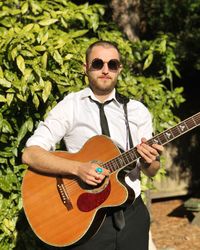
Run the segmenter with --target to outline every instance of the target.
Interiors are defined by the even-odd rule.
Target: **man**
[[[84,182],[90,185],[95,186],[101,183],[109,174],[108,169],[100,167],[96,162],[88,162],[74,161],[59,157],[49,152],[55,149],[55,144],[63,139],[69,152],[75,152],[79,151],[88,139],[96,135],[101,135],[103,130],[101,126],[99,106],[97,102],[103,103],[110,101],[104,107],[109,129],[109,135],[114,142],[123,150],[128,150],[132,141],[134,146],[137,146],[137,151],[141,157],[133,171],[127,174],[125,178],[126,182],[135,192],[136,199],[132,206],[124,210],[125,226],[120,230],[116,225],[116,218],[110,209],[106,219],[96,235],[80,245],[69,247],[69,249],[86,250],[94,249],[123,250],[148,250],[149,214],[140,196],[140,173],[141,169],[147,176],[154,176],[158,170],[160,165],[158,158],[159,154],[163,151],[163,147],[157,144],[149,145],[145,142],[152,136],[152,130],[151,115],[145,106],[141,103],[132,99],[127,103],[128,125],[127,125],[123,105],[117,100],[115,86],[116,86],[118,77],[122,69],[119,50],[114,44],[106,41],[99,41],[89,46],[86,56],[85,72],[89,80],[89,87],[76,93],[71,93],[64,98],[49,114],[45,121],[40,123],[34,134],[27,142],[22,158],[23,162],[35,169],[42,172],[62,175],[71,174],[77,176]],[[129,136],[126,135],[130,128]]]

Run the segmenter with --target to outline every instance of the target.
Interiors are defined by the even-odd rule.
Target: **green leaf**
[[[26,68],[24,74],[24,79],[25,81],[29,81],[31,77],[32,71],[32,69],[30,68]]]
[[[36,108],[37,109],[38,109],[40,102],[38,97],[37,94],[34,94],[33,97],[33,102]]]
[[[18,54],[18,50],[16,46],[11,52],[11,56],[13,60],[14,61]]]
[[[24,32],[28,32],[33,29],[34,25],[34,23],[31,23],[25,26],[24,27],[22,31]]]
[[[47,66],[48,53],[46,52],[42,55],[41,60],[42,66],[45,70]]]
[[[20,94],[15,95],[17,96],[17,98],[23,102],[26,102],[27,100],[27,96]]]
[[[150,53],[146,59],[143,66],[143,70],[144,70],[149,67],[153,60],[153,53]]]
[[[46,49],[46,47],[41,45],[37,46],[36,46],[33,48],[37,51],[45,51]]]
[[[39,22],[39,24],[43,26],[48,26],[52,24],[57,22],[59,20],[57,19],[46,19]]]
[[[11,102],[12,103],[14,96],[14,94],[12,93],[8,93],[6,96],[6,100],[9,106],[10,106]]]
[[[11,82],[7,81],[4,77],[3,80],[1,77],[0,81],[0,85],[4,87],[9,88],[11,87]]]
[[[15,174],[11,172],[10,173],[6,173],[8,174],[4,176],[0,176],[0,189],[6,192],[10,192],[12,190],[14,182],[15,183],[17,183],[17,179]]]
[[[25,2],[22,6],[21,10],[22,14],[25,14],[28,10],[28,6],[29,8],[28,2]]]
[[[20,143],[23,138],[24,138],[28,131],[29,131],[31,132],[33,128],[33,121],[31,117],[29,118],[28,119],[28,120],[24,122],[19,130],[17,137],[17,140],[18,144]]]
[[[89,31],[85,29],[86,30],[81,30],[70,32],[69,36],[70,34],[70,38],[76,38],[84,35]]]
[[[21,72],[24,74],[25,69],[25,65],[24,58],[20,55],[19,55],[16,60],[17,61],[17,65]]]
[[[53,52],[53,57],[58,64],[63,65],[63,60],[59,52],[57,51],[59,50],[55,50],[54,54]]]
[[[0,157],[0,163],[3,164],[7,164],[8,160],[5,158]]]
[[[16,223],[15,222],[14,220],[9,220],[5,218],[3,221],[4,226],[10,231],[13,232],[15,228]]]
[[[48,39],[49,35],[48,36],[48,31],[46,34],[41,37],[41,45],[45,43]]]
[[[166,47],[167,43],[166,40],[162,40],[160,44],[160,48],[162,53],[166,52]]]
[[[0,93],[0,102],[7,102],[7,100],[4,95],[1,95]]]
[[[3,157],[8,158],[13,156],[13,153],[11,152],[0,151],[0,156]]]
[[[3,71],[1,65],[0,68],[0,79],[3,78],[4,78],[4,76]]]
[[[3,119],[1,122],[0,127],[2,126],[1,130],[2,130],[3,133],[13,133],[13,130],[11,125],[7,120]]]
[[[44,81],[44,88],[42,94],[42,98],[45,104],[45,102],[46,102],[48,98],[51,93],[52,85],[50,81],[46,81],[45,83]]]

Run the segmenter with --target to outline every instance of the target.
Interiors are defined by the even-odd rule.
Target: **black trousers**
[[[126,226],[120,231],[115,228],[113,222],[113,218],[112,214],[108,215],[105,220],[103,224],[96,235],[84,243],[78,246],[68,247],[64,248],[67,250],[110,250],[148,250],[149,233],[150,221],[150,217],[147,208],[143,202],[142,198],[139,196],[135,201],[133,205],[128,208],[124,211],[125,220]]]

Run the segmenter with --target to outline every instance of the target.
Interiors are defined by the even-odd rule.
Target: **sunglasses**
[[[119,60],[116,59],[112,59],[107,62],[105,62],[101,59],[97,58],[93,60],[91,64],[91,69],[94,70],[101,70],[103,67],[105,63],[107,63],[109,70],[113,71],[117,71],[120,67],[120,65],[121,65]]]

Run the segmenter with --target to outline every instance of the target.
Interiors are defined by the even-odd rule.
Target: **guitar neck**
[[[171,141],[172,141],[177,138],[191,130],[200,125],[200,112],[199,112],[194,115],[184,120],[178,124],[171,128],[166,130],[163,132],[155,136],[149,140],[147,142],[148,145],[151,145],[155,143],[157,144],[164,145]],[[138,152],[136,147],[134,147],[118,156],[115,158],[103,164],[103,167],[110,170],[111,173],[116,171],[120,169],[122,169],[135,162],[140,156]]]

